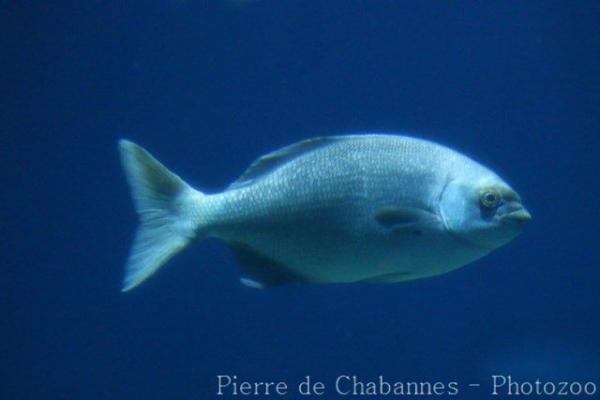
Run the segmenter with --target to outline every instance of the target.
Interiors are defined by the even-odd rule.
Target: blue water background
[[[209,399],[216,393],[216,374],[235,374],[247,380],[285,380],[292,385],[308,375],[327,384],[332,399],[331,381],[341,374],[358,375],[363,379],[459,381],[462,398],[486,398],[465,384],[479,381],[488,393],[490,373],[510,374],[521,379],[593,379],[600,385],[599,141],[600,125],[600,7],[597,1],[280,1],[164,1],[4,2],[0,10],[0,176],[2,180],[0,236],[0,399]],[[518,190],[535,220],[516,241],[465,268],[437,278],[386,286],[294,286],[260,292],[240,286],[233,254],[218,240],[195,243],[136,291],[120,293],[123,267],[137,221],[118,159],[116,140],[123,136],[139,142],[188,181],[206,192],[219,192],[260,155],[306,137],[366,131],[409,132],[456,148],[495,170]]]

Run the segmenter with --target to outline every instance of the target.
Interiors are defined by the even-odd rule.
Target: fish
[[[140,222],[126,263],[122,291],[131,290],[151,276],[172,257],[192,241],[213,238],[222,239],[233,250],[239,265],[241,283],[249,287],[261,289],[293,284],[362,283],[383,284],[407,281],[444,274],[478,260],[517,237],[531,218],[517,193],[494,172],[461,153],[434,142],[409,136],[373,133],[309,138],[260,157],[235,181],[220,193],[208,194],[194,188],[168,169],[142,147],[123,138],[118,143],[121,161]]]

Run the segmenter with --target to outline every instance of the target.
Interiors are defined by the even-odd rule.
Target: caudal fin
[[[122,290],[127,291],[135,287],[154,273],[174,255],[188,244],[195,232],[195,224],[192,217],[192,210],[201,193],[193,189],[180,178],[170,171],[144,149],[132,142],[120,139],[119,144],[122,165],[130,186],[136,210],[140,218],[140,223],[126,265]]]

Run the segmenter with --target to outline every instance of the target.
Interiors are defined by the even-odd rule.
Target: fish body
[[[530,218],[516,193],[496,174],[473,160],[439,144],[405,136],[370,134],[366,135],[333,136],[310,139],[292,145],[258,159],[241,177],[221,193],[208,195],[191,188],[140,147],[128,141],[120,141],[122,159],[142,221],[126,269],[124,290],[137,286],[193,238],[216,237],[229,243],[239,259],[243,284],[261,288],[296,282],[308,283],[397,282],[437,275],[460,267],[482,257],[515,237]]]

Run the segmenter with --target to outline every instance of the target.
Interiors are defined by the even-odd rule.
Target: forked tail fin
[[[139,214],[140,222],[126,265],[122,290],[127,291],[135,287],[154,273],[174,255],[188,244],[195,234],[195,223],[192,217],[194,208],[202,194],[193,189],[180,178],[170,171],[144,149],[132,142],[120,139],[119,144],[122,165],[130,186],[136,210]]]

